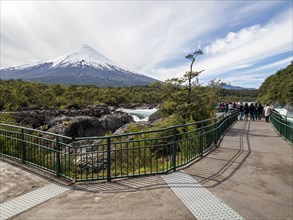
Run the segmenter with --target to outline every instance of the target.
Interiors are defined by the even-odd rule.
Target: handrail
[[[186,164],[202,156],[208,151],[217,146],[218,142],[225,131],[237,120],[238,111],[232,111],[224,115],[219,116],[197,122],[181,125],[177,125],[161,129],[128,133],[124,134],[99,137],[87,137],[73,138],[61,135],[18,126],[0,123],[0,155],[16,159],[63,177],[72,181],[77,181],[100,180],[105,179],[110,182],[113,179],[134,176],[139,176],[166,173]],[[185,132],[179,129],[180,128],[196,125],[196,128],[192,127]]]
[[[282,136],[287,140],[292,143],[293,143],[293,117],[281,114],[278,111],[274,110],[273,110],[270,115],[270,120],[275,128],[281,136]]]
[[[44,131],[39,130],[25,127],[14,125],[10,124],[0,123],[0,125],[9,127],[14,128],[22,129],[34,132],[38,132],[49,135],[61,137],[61,138],[72,139],[72,138],[67,136],[61,135],[55,133]]]
[[[203,120],[196,122],[186,124],[176,125],[160,129],[151,130],[138,132],[132,132],[124,134],[117,135],[113,135],[113,137],[118,138],[118,137],[122,137],[134,135],[145,134],[155,132],[160,132],[170,130],[175,128],[186,127],[199,124],[210,121],[217,119],[219,119],[223,117],[223,115],[221,115],[209,119]],[[107,139],[108,136],[95,136],[91,137],[80,137],[74,139],[76,140],[82,140],[99,139]],[[238,111],[234,111],[230,113],[237,112]]]

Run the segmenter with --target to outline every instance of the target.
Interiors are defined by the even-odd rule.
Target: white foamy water
[[[287,115],[288,110],[283,108],[276,108],[273,110],[275,110],[281,114],[282,115]]]
[[[280,113],[280,116],[281,114],[284,119],[285,117],[286,115],[287,117],[287,121],[291,123],[293,123],[293,111],[288,110],[283,108],[276,108],[273,110],[275,110]]]
[[[149,116],[158,110],[158,109],[155,108],[151,109],[130,109],[120,108],[122,109],[118,109],[129,114],[133,117],[134,121],[138,122],[141,121],[148,121]]]

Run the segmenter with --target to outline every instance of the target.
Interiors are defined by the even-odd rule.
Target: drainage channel
[[[195,180],[189,175],[184,173],[179,172],[175,172],[170,174],[161,176],[170,187],[174,191],[177,196],[187,207],[198,220],[205,219],[239,219],[243,220],[244,218],[213,194],[209,190],[205,188]]]
[[[70,188],[68,187],[62,186],[55,184],[50,184],[45,186],[25,194],[0,204],[0,220],[4,220],[14,216],[23,212],[50,199],[66,191],[70,190]]]

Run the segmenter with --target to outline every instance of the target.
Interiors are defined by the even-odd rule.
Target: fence
[[[234,111],[224,117],[224,115],[190,124],[169,127],[164,129],[100,137],[93,137],[73,138],[23,127],[0,123],[0,155],[13,158],[48,171],[72,181],[100,180],[104,179],[109,180],[119,178],[165,173],[171,171],[192,161],[201,156],[212,148],[217,146],[218,142],[225,130],[231,126],[237,119],[238,112]]]
[[[282,115],[276,111],[274,109],[270,115],[270,119],[272,123],[275,128],[280,134],[282,136],[290,142],[293,143],[293,117]]]

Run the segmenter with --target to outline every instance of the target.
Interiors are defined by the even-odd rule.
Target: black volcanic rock
[[[75,138],[76,137],[85,137],[100,136],[104,136],[108,131],[113,132],[122,126],[128,123],[133,122],[133,118],[127,113],[118,112],[116,113],[107,115],[101,118],[87,117],[76,117],[73,119],[68,121],[64,121],[50,128],[48,131],[51,132]]]
[[[27,126],[33,128],[37,128],[46,125],[49,127],[55,126],[55,125],[64,121],[69,121],[75,118],[82,119],[80,118],[89,117],[99,118],[106,115],[111,113],[107,106],[95,106],[90,108],[73,109],[57,110],[38,110],[24,111],[20,111],[12,113],[12,116],[16,124],[23,126]]]

